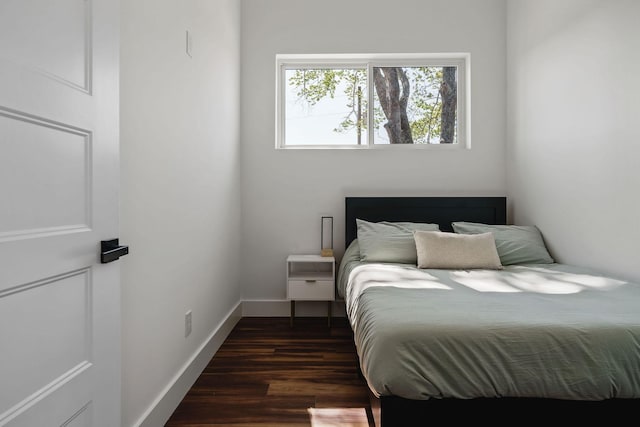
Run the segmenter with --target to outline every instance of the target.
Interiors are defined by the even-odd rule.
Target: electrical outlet
[[[185,315],[185,337],[189,336],[192,330],[192,312],[190,309]]]

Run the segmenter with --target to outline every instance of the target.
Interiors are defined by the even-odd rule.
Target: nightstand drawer
[[[332,280],[288,280],[288,293],[287,298],[293,300],[335,300],[334,281]]]

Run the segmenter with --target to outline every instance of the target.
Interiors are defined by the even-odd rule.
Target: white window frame
[[[282,54],[276,54],[276,149],[435,149],[439,150],[464,149],[471,149],[470,129],[471,105],[470,87],[470,53],[423,53],[419,54]],[[372,71],[373,67],[411,67],[414,66],[456,66],[458,71],[457,106],[457,143],[449,144],[374,144],[373,113],[374,86],[371,82]],[[287,69],[302,69],[305,68],[315,69],[322,68],[361,68],[367,70],[367,85],[369,104],[367,111],[367,126],[368,130],[366,143],[361,144],[339,145],[332,144],[320,145],[287,145],[285,139],[286,88],[285,75]]]

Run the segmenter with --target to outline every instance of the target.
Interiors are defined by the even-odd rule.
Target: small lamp
[[[329,257],[333,256],[333,216],[321,216],[321,256],[325,257]]]

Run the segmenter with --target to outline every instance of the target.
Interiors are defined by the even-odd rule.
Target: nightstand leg
[[[290,317],[290,326],[293,327],[293,325],[295,314],[295,300],[291,300]]]
[[[332,302],[330,301],[328,301],[328,325],[329,329],[331,327],[332,309]]]

